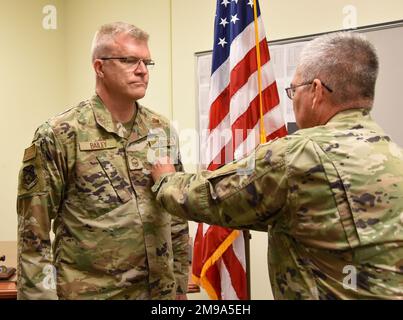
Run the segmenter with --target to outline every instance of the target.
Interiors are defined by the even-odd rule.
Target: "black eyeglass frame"
[[[292,100],[294,96],[295,92],[295,89],[302,86],[310,85],[314,82],[313,80],[311,81],[305,82],[301,84],[295,86],[291,86],[287,88],[285,88],[285,90],[287,94],[288,98]],[[331,93],[333,92],[333,88],[332,90],[330,87],[320,80],[321,84]]]
[[[124,63],[129,63],[129,59],[136,60],[136,62],[133,62],[134,67],[136,65],[137,65],[136,69],[139,66],[140,62],[143,62],[146,67],[151,67],[155,66],[155,62],[153,60],[149,59],[142,59],[134,57],[102,57],[97,59],[104,60],[118,60]]]

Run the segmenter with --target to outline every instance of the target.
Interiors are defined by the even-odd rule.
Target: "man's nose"
[[[148,69],[143,60],[140,60],[138,63],[137,67],[134,70],[135,73],[142,73],[140,74],[148,73]]]

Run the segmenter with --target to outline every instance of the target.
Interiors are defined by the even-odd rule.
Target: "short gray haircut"
[[[307,45],[302,51],[300,57],[300,62],[297,69],[303,81],[311,81],[316,78],[322,81],[333,90],[331,97],[334,104],[343,104],[359,100],[365,100],[373,102],[375,93],[375,86],[379,68],[379,62],[375,47],[361,34],[350,32],[338,32],[321,36],[311,41]]]
[[[116,36],[123,34],[127,34],[135,39],[144,41],[148,41],[149,37],[148,33],[133,25],[127,23],[121,22],[115,22],[113,23],[105,24],[101,26],[95,34],[93,40],[91,49],[92,57],[92,61],[100,57],[106,53],[114,43]]]

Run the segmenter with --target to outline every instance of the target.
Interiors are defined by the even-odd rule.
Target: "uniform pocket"
[[[98,212],[108,211],[131,199],[131,195],[129,190],[130,185],[125,178],[126,167],[123,158],[112,150],[104,150],[100,151],[83,151],[77,158],[75,184],[78,195],[82,200],[86,207],[90,211]]]
[[[172,138],[170,139],[148,140],[148,145],[149,149],[147,153],[147,160],[152,163],[156,160],[160,158],[168,156],[169,157],[174,161],[174,165],[178,163],[178,145],[176,141]]]
[[[132,198],[131,194],[129,190],[129,184],[120,173],[117,167],[115,167],[113,163],[107,157],[103,156],[97,156],[97,159],[102,168],[111,184],[119,198],[122,203],[126,203]],[[123,167],[122,170],[123,172]]]

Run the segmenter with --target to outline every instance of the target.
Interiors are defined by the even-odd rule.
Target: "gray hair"
[[[375,47],[361,34],[349,32],[338,32],[321,36],[308,43],[301,52],[299,64],[297,70],[301,76],[303,81],[311,81],[317,77],[333,90],[331,97],[334,104],[343,104],[359,100],[366,100],[372,103],[375,95],[375,86],[379,67],[379,63]]]
[[[102,25],[96,33],[93,39],[91,51],[92,55],[92,61],[104,55],[106,51],[110,49],[114,42],[116,37],[121,34],[127,34],[135,39],[139,40],[148,41],[149,36],[146,32],[135,26],[127,23],[120,22],[113,23]]]

